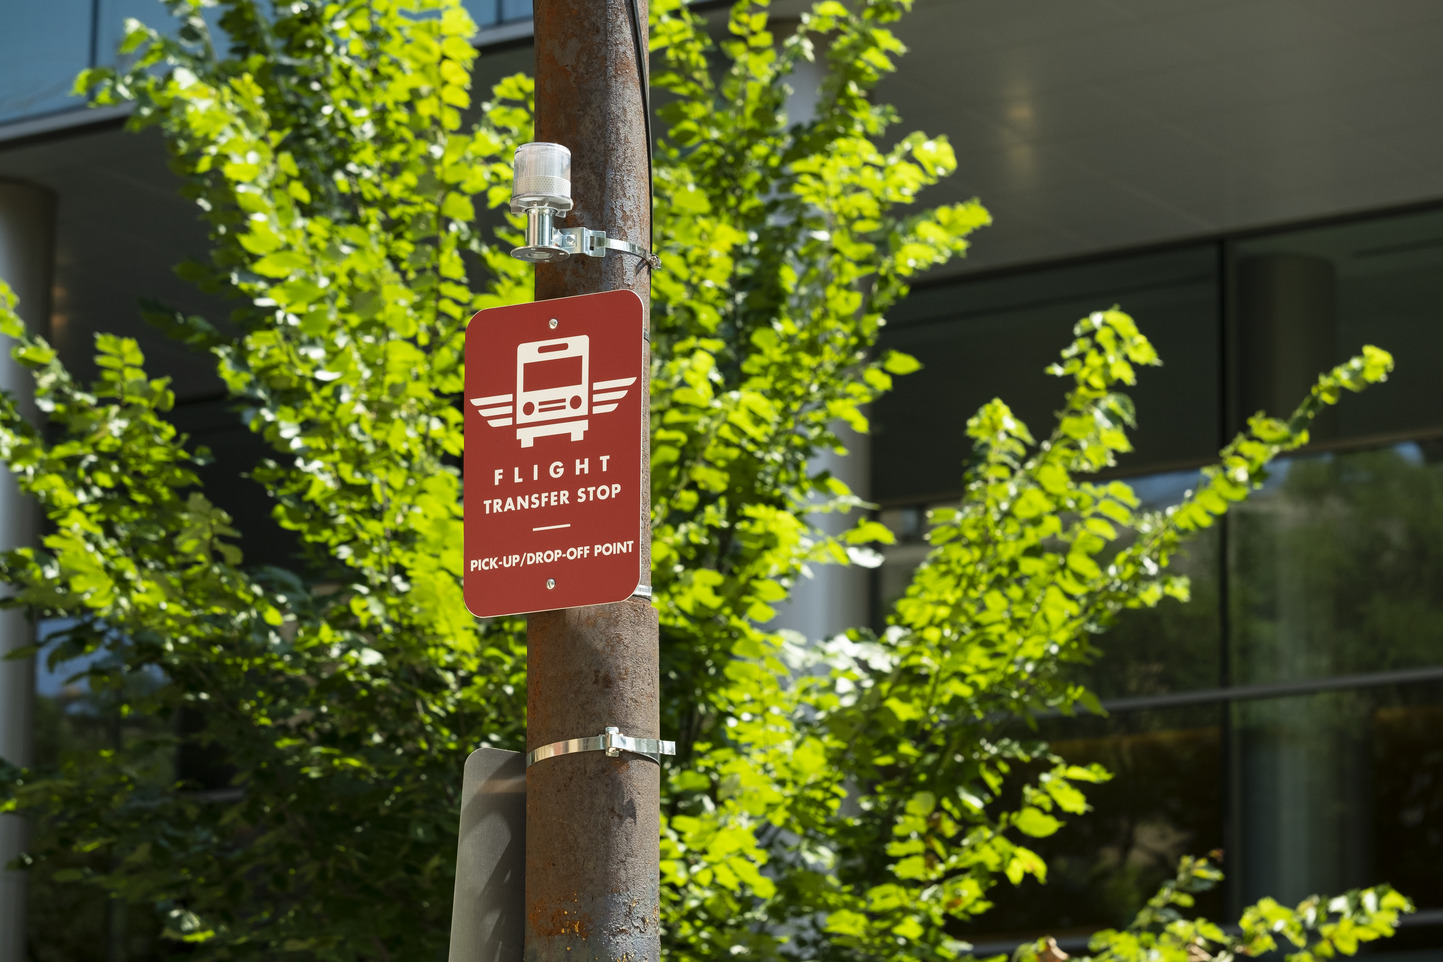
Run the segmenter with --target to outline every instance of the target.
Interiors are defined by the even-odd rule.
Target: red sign
[[[641,581],[642,405],[647,404],[643,304],[634,292],[621,290],[481,311],[470,320],[466,334],[464,461],[464,597],[471,614],[486,617],[617,602],[631,596]]]

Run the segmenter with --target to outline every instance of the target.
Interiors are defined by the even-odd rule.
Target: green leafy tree
[[[460,600],[462,325],[472,310],[529,298],[529,269],[506,256],[519,224],[483,229],[476,210],[505,207],[512,149],[529,136],[531,83],[513,76],[473,104],[471,22],[453,1],[221,2],[224,51],[206,27],[201,0],[166,0],[180,24],[174,37],[131,24],[125,71],[91,70],[79,83],[102,103],[134,102],[133,126],[160,128],[176,171],[210,227],[210,254],[181,272],[234,306],[225,320],[152,310],[151,317],[214,363],[238,414],[271,451],[253,473],[300,547],[292,570],[246,563],[244,541],[197,481],[205,455],[172,427],[169,383],[148,373],[134,340],[99,337],[95,383],[78,384],[43,339],[26,333],[0,288],[0,323],[34,376],[44,430],[0,406],[0,454],[50,520],[42,544],[5,553],[12,603],[71,624],[40,653],[56,661],[103,652],[87,674],[128,715],[171,721],[198,711],[208,724],[183,738],[228,761],[236,790],[221,801],[145,767],[182,738],[175,727],[44,770],[5,770],[1,805],[34,818],[33,871],[125,901],[205,958],[412,959],[435,957],[448,932],[459,763],[478,744],[519,747],[525,700],[523,633],[517,619],[476,622]],[[1011,720],[1098,704],[1068,673],[1120,611],[1187,595],[1186,581],[1165,571],[1180,544],[1245,496],[1274,456],[1304,444],[1308,419],[1343,392],[1383,379],[1392,361],[1375,348],[1324,376],[1291,420],[1256,417],[1180,506],[1144,515],[1127,485],[1086,480],[1127,449],[1135,368],[1158,360],[1130,317],[1114,309],[1083,318],[1055,370],[1067,388],[1059,423],[1041,443],[997,400],[968,422],[976,450],[960,505],[932,515],[931,553],[880,635],[862,629],[807,649],[767,626],[805,565],[843,563],[890,534],[870,519],[829,536],[812,519],[861,504],[815,457],[841,448],[835,425],[866,429],[865,407],[918,362],[873,350],[879,326],[917,273],[959,254],[988,214],[975,202],[917,211],[916,196],[954,168],[946,140],[914,134],[883,147],[895,114],[869,96],[902,48],[888,28],[908,7],[901,0],[820,1],[779,39],[763,2],[738,3],[720,45],[677,0],[653,7],[654,85],[671,96],[658,149],[652,371],[654,582],[661,620],[666,726],[683,744],[662,800],[665,949],[671,957],[950,959],[966,953],[952,927],[986,910],[991,887],[1047,873],[1027,844],[1086,811],[1085,787],[1107,777],[1005,734]],[[1349,950],[1338,920],[1383,935],[1406,903],[1385,890],[1354,895],[1338,910],[1256,908],[1245,943],[1166,915],[1189,897],[1180,881],[1124,935],[1099,936],[1108,953],[1258,948],[1269,931]],[[785,83],[804,60],[827,66],[814,114],[788,117]]]

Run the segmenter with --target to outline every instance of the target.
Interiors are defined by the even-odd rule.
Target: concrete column
[[[1371,816],[1371,700],[1354,694],[1317,694],[1239,704],[1232,709],[1235,792],[1232,816],[1238,851],[1229,852],[1230,873],[1245,905],[1267,895],[1289,904],[1315,892],[1334,892],[1365,883],[1371,858],[1363,826]],[[1291,500],[1285,488],[1250,501],[1232,522],[1237,548],[1270,570],[1251,573],[1250,604],[1239,623],[1233,655],[1233,683],[1290,682],[1336,674],[1337,614],[1326,569],[1312,559],[1315,529],[1321,522],[1310,505]],[[1337,349],[1337,269],[1329,258],[1297,253],[1268,253],[1238,260],[1237,304],[1241,418],[1261,409],[1285,418],[1304,397],[1318,376],[1343,358]],[[1315,441],[1338,436],[1336,412],[1329,409],[1316,418],[1310,432]]]
[[[799,578],[788,600],[777,606],[778,614],[771,627],[799,632],[810,642],[827,639],[850,628],[867,625],[870,617],[871,571],[862,566],[812,565],[810,578]],[[812,471],[827,470],[850,486],[853,492],[864,499],[870,496],[870,437],[839,425],[838,432],[849,453],[844,458],[828,451],[813,459],[810,466]],[[838,535],[857,522],[857,511],[846,514],[817,514],[810,519],[829,534]]]
[[[811,578],[799,578],[787,600],[777,606],[778,615],[770,627],[796,631],[812,643],[869,623],[871,611],[871,570],[857,566],[819,565],[811,567]],[[812,471],[828,470],[864,499],[870,497],[871,439],[839,423],[834,427],[849,453],[844,457],[826,451],[820,454],[809,464]],[[784,109],[792,123],[805,123],[815,118],[825,73],[820,49],[816,61],[798,61],[789,80],[789,92]],[[826,533],[837,536],[857,522],[857,511],[846,515],[818,514],[810,518]]]
[[[1319,375],[1343,359],[1337,356],[1336,270],[1330,260],[1309,255],[1278,253],[1245,257],[1238,262],[1238,327],[1240,355],[1240,417],[1244,419],[1261,409],[1273,416],[1287,418],[1307,393]],[[1314,439],[1329,438],[1336,434],[1336,415],[1331,409],[1319,415],[1310,432]]]
[[[1240,889],[1242,906],[1268,896],[1292,905],[1311,894],[1334,893],[1374,882],[1371,835],[1373,776],[1372,766],[1373,702],[1367,693],[1341,692],[1238,703],[1233,708],[1239,789],[1233,814],[1241,851],[1228,853],[1229,875]]]
[[[53,201],[48,192],[32,185],[0,181],[0,274],[19,298],[18,313],[33,330],[47,330],[49,320],[53,231]],[[12,764],[27,765],[32,762],[32,724],[35,669],[33,659],[0,662],[0,756]],[[0,868],[0,962],[22,962],[26,957],[26,874]],[[32,503],[22,499],[9,472],[0,470],[0,546],[11,547],[35,542],[39,519]],[[33,642],[33,627],[21,611],[0,611],[0,655]],[[29,375],[10,358],[8,342],[0,351],[0,387],[28,403],[33,385]],[[0,815],[0,867],[16,858],[24,846],[24,823],[15,816]]]

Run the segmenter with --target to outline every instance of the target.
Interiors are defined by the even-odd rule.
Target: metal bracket
[[[583,227],[558,228],[554,221],[560,209],[548,206],[525,207],[527,222],[524,244],[512,250],[512,256],[533,263],[552,262],[579,255],[603,258],[608,249],[637,256],[649,270],[660,269],[660,260],[658,256],[649,250],[629,241],[607,237],[605,231],[588,229]]]
[[[592,751],[604,751],[608,757],[617,757],[623,751],[644,757],[659,764],[661,755],[676,755],[675,741],[633,737],[624,735],[615,727],[607,727],[603,735],[584,738],[569,739],[542,746],[526,754],[526,764],[528,768],[538,761],[565,754]]]
[[[649,261],[652,256],[649,251],[629,241],[607,237],[604,231],[587,229],[583,227],[561,228],[556,232],[561,247],[571,255],[581,254],[594,257],[604,257],[607,249],[615,250],[633,255]]]

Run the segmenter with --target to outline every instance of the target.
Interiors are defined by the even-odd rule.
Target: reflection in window
[[[1372,803],[1371,807],[1372,849],[1376,855],[1374,878],[1385,878],[1425,908],[1443,908],[1443,881],[1437,868],[1443,861],[1443,693],[1435,686],[1430,692],[1420,686],[1383,693],[1370,717],[1374,741],[1371,756]]]
[[[173,34],[174,19],[162,4],[151,0],[99,0],[97,8],[97,57],[101,62],[112,63],[116,61],[119,47],[124,37],[124,23],[131,17],[152,28]],[[216,10],[205,11],[212,15],[206,19],[213,21]]]
[[[1436,868],[1443,858],[1443,684],[1424,684],[1370,687],[1235,704],[1232,710],[1235,845],[1240,853],[1239,905],[1268,895],[1287,903],[1319,891],[1335,892],[1387,880],[1425,909],[1443,907],[1443,883]]]
[[[532,15],[532,0],[464,0],[463,5],[481,29],[530,19]]]
[[[1227,884],[1201,910],[1219,917],[1269,894],[1284,901],[1387,881],[1427,908],[1443,907],[1443,888],[1435,868],[1443,859],[1443,686],[1435,681],[1443,652],[1443,441],[1414,441],[1375,449],[1300,456],[1276,464],[1266,485],[1221,525],[1196,537],[1175,565],[1193,580],[1193,601],[1128,612],[1094,642],[1102,656],[1077,675],[1115,709],[1113,718],[1050,718],[1039,733],[1070,762],[1100,762],[1118,777],[1088,794],[1096,810],[1034,846],[1050,864],[1050,885],[1002,886],[993,896],[998,906],[961,934],[991,949],[1045,932],[1060,937],[1123,923],[1166,877],[1177,857],[1226,847]],[[924,506],[885,509],[879,517],[899,535],[877,575],[882,601],[898,596],[924,553]],[[1130,479],[1147,508],[1176,502],[1197,479],[1192,471]],[[1172,699],[1202,698],[1199,704],[1135,711],[1127,700],[1141,697],[1165,705]],[[1324,685],[1279,698],[1249,685]],[[1372,674],[1422,672],[1419,682],[1385,686]]]
[[[1277,682],[1435,665],[1443,659],[1443,442],[1405,444],[1377,450],[1297,458],[1277,465],[1265,487],[1235,509],[1231,519],[1230,585],[1233,610],[1233,682],[1239,684]]]
[[[1156,607],[1121,611],[1115,624],[1091,642],[1099,654],[1090,665],[1077,666],[1073,675],[1104,700],[1151,696],[1215,688],[1221,683],[1220,531],[1215,527],[1196,534],[1172,560],[1169,571],[1191,579],[1191,599],[1186,603],[1164,598]],[[1200,479],[1197,471],[1178,471],[1127,479],[1140,501],[1141,511],[1158,511],[1181,501]],[[1131,532],[1123,532],[1115,548],[1120,549],[1132,541]]]
[[[160,685],[161,677],[129,674],[120,692],[110,686],[108,669],[114,665],[114,655],[98,645],[104,637],[111,644],[118,640],[97,629],[66,619],[48,619],[37,624],[37,636],[45,645],[37,659],[34,729],[36,768],[63,769],[102,751],[122,747],[144,749],[133,769],[134,778],[164,791],[173,780],[173,741],[167,721],[151,716],[131,714],[123,717],[118,705]],[[76,879],[87,870],[108,868],[108,853],[100,850],[39,862],[30,868],[28,908],[29,957],[36,962],[111,962],[116,959],[158,959],[180,951],[178,946],[161,943],[147,911],[140,910],[127,926],[127,910]]]
[[[1301,398],[1321,370],[1347,359],[1368,343],[1394,352],[1399,362],[1389,382],[1347,400],[1321,422],[1315,438],[1363,436],[1437,430],[1443,423],[1443,392],[1438,389],[1437,374],[1443,361],[1443,325],[1438,322],[1438,305],[1443,302],[1443,212],[1433,211],[1281,233],[1236,244],[1238,273],[1239,417],[1264,407],[1272,414],[1287,414]]]
[[[1069,818],[1062,829],[1048,838],[1025,840],[1050,866],[1045,886],[1029,878],[1017,887],[1003,881],[989,895],[996,907],[970,925],[962,937],[1000,952],[1045,932],[1060,938],[1125,924],[1162,883],[1173,877],[1180,856],[1207,853],[1222,846],[1222,805],[1219,706],[1119,714],[1115,718],[1056,719],[1043,723],[1039,736],[1050,741],[1052,750],[1074,764],[1100,763],[1115,775],[1109,783],[1084,787],[1093,812]],[[1199,898],[1199,910],[1210,917],[1220,916],[1221,894],[1215,891]]]
[[[1139,385],[1126,391],[1135,399],[1139,422],[1135,436],[1136,452],[1124,458],[1124,468],[1136,472],[1205,461],[1218,447],[1219,316],[1214,246],[1126,257],[1110,263],[1049,269],[1026,274],[919,288],[891,316],[880,346],[909,353],[923,362],[923,370],[897,379],[894,392],[876,402],[874,417],[872,497],[888,505],[940,498],[960,490],[964,461],[971,451],[964,423],[982,404],[1000,396],[1039,437],[1050,431],[1067,383],[1043,372],[1072,340],[1072,326],[1087,313],[1117,304],[1134,316],[1163,358],[1164,368],[1139,371]]]
[[[964,936],[996,952],[1046,932],[1061,937],[1123,922],[1182,855],[1225,845],[1227,914],[1266,894],[1283,899],[1387,881],[1414,898],[1426,913],[1380,951],[1438,950],[1443,902],[1443,621],[1443,340],[1443,211],[1435,210],[1228,241],[1227,327],[1219,321],[1224,287],[1209,245],[920,287],[892,318],[883,345],[916,354],[926,366],[876,405],[872,495],[883,504],[879,517],[898,535],[875,579],[878,620],[902,592],[924,554],[924,509],[956,495],[966,454],[965,419],[984,401],[999,395],[1036,431],[1050,425],[1063,385],[1039,373],[1064,343],[1076,315],[1115,302],[1135,315],[1164,358],[1163,372],[1144,372],[1134,393],[1141,421],[1136,452],[1120,467],[1140,495],[1151,507],[1176,502],[1223,441],[1223,426],[1260,409],[1289,413],[1323,370],[1371,343],[1392,351],[1399,365],[1389,382],[1344,402],[1314,425],[1315,452],[1276,464],[1264,488],[1193,542],[1175,565],[1192,578],[1193,601],[1126,613],[1093,643],[1102,656],[1076,676],[1100,695],[1112,718],[1049,719],[1040,733],[1073,762],[1099,761],[1119,778],[1088,793],[1097,810],[1035,845],[1051,864],[1051,885],[997,889],[997,909],[973,923]]]
[[[43,3],[19,3],[6,6],[4,30],[0,30],[0,63],[5,69],[0,89],[0,124],[67,110],[83,110],[85,101],[71,93],[77,74],[95,64],[115,64],[127,20],[132,18],[163,32],[173,34],[177,23],[159,0],[47,0]],[[532,0],[464,0],[463,4],[481,29],[528,20],[532,15]],[[201,12],[213,31],[219,33],[220,8],[210,7]]]
[[[47,0],[43,3],[14,3],[5,5],[3,25],[0,29],[0,65],[3,81],[0,85],[0,123],[83,106],[83,101],[69,95],[76,75],[90,64],[91,38],[91,0]]]

